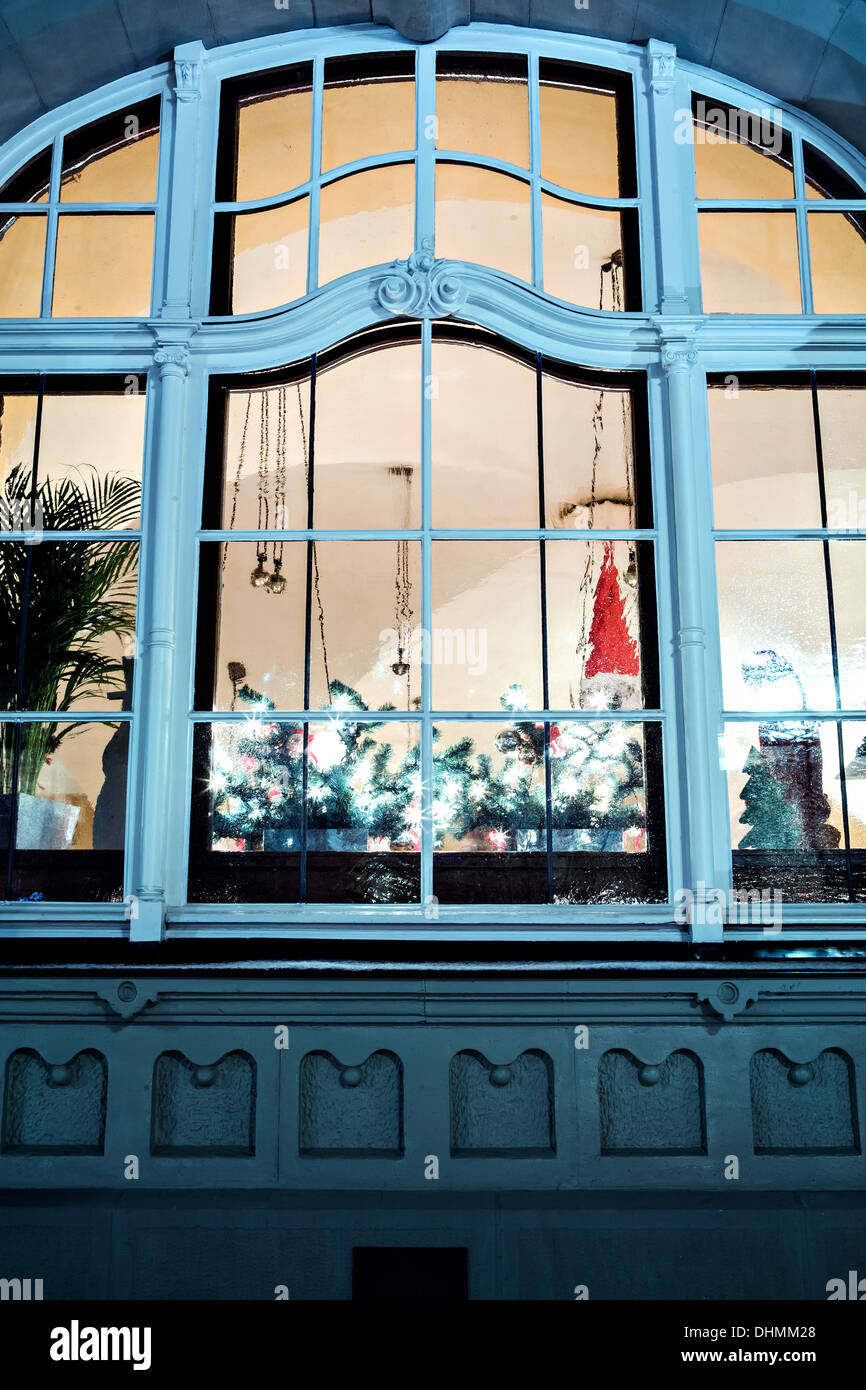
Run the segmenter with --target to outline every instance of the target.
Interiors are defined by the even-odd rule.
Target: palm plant
[[[124,688],[121,661],[105,652],[105,639],[112,635],[121,640],[134,631],[137,560],[137,544],[122,539],[92,542],[44,541],[37,543],[6,541],[0,545],[0,708],[64,712],[105,699],[107,692]],[[44,481],[34,492],[30,467],[18,463],[8,473],[2,491],[6,516],[38,516],[40,532],[123,530],[135,523],[140,511],[140,482],[116,473],[101,478],[94,470],[81,481],[66,478]],[[20,725],[17,792],[33,793],[44,764],[62,742],[87,726],[79,722],[47,721]],[[6,722],[0,735],[0,795],[12,792],[16,725]],[[25,624],[23,670],[21,659],[22,620]]]

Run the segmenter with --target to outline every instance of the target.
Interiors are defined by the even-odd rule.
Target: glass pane
[[[314,709],[361,699],[373,709],[387,705],[412,711],[419,707],[422,662],[420,543],[405,541],[326,542],[315,545],[312,581],[312,626],[310,668],[310,707]]]
[[[3,489],[3,513],[0,517],[0,530],[31,529],[33,522],[32,508],[28,506],[21,515],[14,495],[10,493],[7,480],[11,472],[16,469],[26,474],[28,481],[32,483],[32,464],[35,441],[38,398],[35,394],[0,391],[0,485]]]
[[[806,707],[832,709],[835,705],[823,550],[820,542],[804,541],[718,542],[716,551],[725,707],[732,710],[799,710]]]
[[[532,541],[481,541],[434,541],[432,566],[433,602],[431,650],[434,707],[458,710],[493,710],[501,707],[542,708],[539,545]]]
[[[322,134],[322,170],[327,171],[343,164],[374,155],[413,149],[415,144],[415,107],[414,58],[397,54],[325,59]]]
[[[801,303],[796,220],[794,214],[782,212],[701,212],[698,216],[701,256],[703,308],[705,313],[801,313]]]
[[[818,313],[835,314],[866,313],[866,214],[821,212],[808,215],[808,220],[814,311]]]
[[[728,724],[725,733],[725,763],[728,779],[734,886],[739,891],[779,891],[784,901],[842,901],[848,898],[841,809],[837,732],[835,723],[802,720],[763,724]]]
[[[818,392],[827,511],[827,523],[830,528],[850,530],[866,529],[866,389],[845,387],[819,387]]]
[[[866,564],[866,548],[860,541],[830,543],[829,547],[832,577],[841,702],[843,708],[857,709],[866,707],[866,632],[863,619],[863,589]]]
[[[298,902],[300,894],[300,844],[304,732],[298,724],[270,721],[258,701],[240,701],[237,708],[249,707],[251,717],[240,723],[196,725],[194,739],[193,794],[188,892],[191,902]]]
[[[438,162],[436,170],[436,253],[438,257],[480,263],[528,282],[531,278],[531,232],[529,184],[491,170],[473,166]]]
[[[15,203],[30,202],[43,203],[48,200],[48,195],[51,167],[51,148],[42,151],[14,174],[0,189],[0,203]]]
[[[421,415],[421,348],[417,342],[360,354],[317,371],[314,524],[323,529],[403,529],[419,527],[421,511],[420,457]]]
[[[545,372],[542,381],[545,500],[545,525],[552,529],[623,528],[652,525],[651,501],[647,468],[639,498],[636,493],[631,394],[627,389],[589,386]]]
[[[542,79],[540,86],[541,151],[541,178],[580,193],[601,197],[620,197],[617,128],[617,100],[614,92],[593,90]],[[566,65],[553,65],[558,69]]]
[[[201,546],[201,604],[216,604],[215,658],[210,651],[199,651],[199,707],[223,710],[251,707],[263,698],[279,709],[302,709],[304,698],[304,596],[306,584],[307,548],[304,543],[234,542],[221,545],[214,543]],[[281,593],[279,583],[252,584],[250,576],[262,573],[287,581]],[[203,644],[209,640],[202,630],[198,641]],[[214,665],[205,673],[211,659]]]
[[[314,902],[419,902],[420,895],[421,786],[418,724],[392,723],[375,726],[351,718],[351,708],[343,700],[339,718],[309,725],[307,748],[307,900]]]
[[[480,721],[441,722],[434,742],[434,893],[442,903],[543,902],[547,900],[546,819],[544,725],[531,722]]]
[[[52,313],[55,317],[144,317],[150,314],[154,223],[153,215],[67,215],[59,218],[57,238]]]
[[[713,477],[715,526],[731,529],[821,527],[821,516],[811,388],[749,387],[732,378],[728,385],[710,387],[708,401]]]
[[[123,388],[115,392],[46,394],[43,403],[37,481],[40,488],[41,521],[46,530],[121,530],[139,527],[146,396],[143,377],[141,390],[127,395]]]
[[[215,241],[218,247],[221,238],[227,234],[231,239],[231,314],[253,313],[290,303],[306,295],[308,240],[308,198],[304,197],[291,203],[261,211],[236,215],[218,213],[215,222]],[[221,307],[214,303],[213,310],[220,312]]]
[[[306,725],[271,721],[259,711],[242,724],[198,726],[196,733],[196,804],[193,809],[190,893],[194,901],[298,902],[301,888],[302,806],[305,744],[307,782],[305,880],[307,901],[344,902],[417,902],[420,894],[420,785],[417,725],[377,724],[351,719],[347,704],[337,718]]]
[[[542,193],[544,287],[548,293],[572,303],[596,309],[620,311],[626,308],[623,242],[623,214],[614,209],[588,208]]]
[[[46,239],[46,217],[25,215],[0,219],[0,318],[35,317],[40,316]]]
[[[545,545],[549,690],[550,708],[609,709],[638,709],[644,704],[638,583],[645,568],[649,587],[648,601],[653,604],[651,555],[647,546],[639,547],[625,541],[561,541]]]
[[[554,902],[567,903],[616,902],[659,902],[667,899],[662,791],[661,729],[656,725],[573,722],[550,728],[553,873]]]
[[[308,512],[308,434],[310,423],[310,385],[308,376],[292,382],[259,391],[232,390],[226,393],[224,450],[220,506],[214,515],[212,496],[205,492],[204,525],[232,529],[306,529]]]
[[[439,54],[437,61],[437,148],[488,156],[526,168],[529,164],[529,129],[526,58],[507,55],[455,54]]]
[[[229,198],[238,201],[251,201],[289,191],[310,178],[310,135],[312,116],[312,92],[308,84],[276,95],[243,98],[237,105],[237,140],[234,187],[223,190]]]
[[[4,539],[0,544],[0,706],[4,711],[19,708],[20,643],[21,639],[21,604],[25,578],[31,547]],[[4,497],[5,506],[10,507],[8,491]]]
[[[866,896],[866,723],[849,722],[842,725],[843,752],[848,819],[848,827],[850,840],[855,898],[861,902]]]
[[[85,725],[34,723],[2,726],[2,792],[0,796],[0,842],[8,837],[13,808],[11,775],[16,737],[20,741],[12,899],[38,901],[123,901],[123,860],[129,724],[90,723]],[[89,851],[86,855],[58,853],[65,850]]]
[[[408,257],[414,244],[414,170],[412,165],[400,164],[369,170],[337,180],[321,189],[321,220],[319,242],[319,284],[323,285],[356,270]]]
[[[696,97],[693,102],[694,122],[694,150],[697,197],[702,198],[745,198],[776,199],[793,198],[794,190],[790,134],[771,119],[769,110],[747,110],[719,105],[711,99]]]
[[[135,633],[138,548],[135,542],[90,543],[77,541],[45,542],[29,547],[27,622],[22,708],[34,710],[101,710],[113,707],[131,708],[132,661]],[[42,486],[38,499],[49,496],[48,487]]]
[[[68,135],[64,139],[60,197],[63,202],[118,203],[151,202],[156,200],[159,139],[160,102],[158,97],[131,109],[114,113]]]
[[[819,199],[829,198],[852,199],[864,198],[864,189],[852,178],[822,152],[804,141],[803,150],[807,197]]]
[[[434,341],[432,352],[432,462],[433,522],[438,527],[536,527],[539,520],[539,473],[535,368],[499,352],[466,343]]]

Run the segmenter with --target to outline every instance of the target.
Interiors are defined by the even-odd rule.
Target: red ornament
[[[600,674],[618,674],[636,676],[640,674],[636,643],[629,633],[625,618],[623,599],[620,590],[618,574],[613,556],[613,542],[607,541],[604,548],[604,560],[595,593],[592,622],[589,637],[592,648],[585,670],[585,676],[590,677]]]
[[[241,851],[245,851],[246,847],[246,842],[244,838],[240,837],[235,840],[235,846],[237,850]]]
[[[488,833],[488,838],[498,852],[504,851],[507,841],[506,833],[501,830],[493,830]]]
[[[267,799],[272,802],[276,802],[282,798],[283,794],[282,790],[277,787],[270,787],[267,793]]]
[[[250,772],[256,767],[256,760],[252,755],[248,754],[243,756],[242,760],[242,764],[246,772]]]
[[[567,747],[559,726],[551,725],[550,732],[549,750],[551,758],[560,758],[566,756],[567,752]]]

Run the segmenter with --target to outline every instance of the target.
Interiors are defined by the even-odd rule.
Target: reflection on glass
[[[395,55],[364,55],[358,58],[331,58],[325,60],[322,127],[322,172],[365,157],[415,148],[415,103],[414,64],[412,56]]]
[[[734,886],[739,890],[776,890],[784,901],[832,901],[848,899],[845,864],[837,734],[834,722],[802,720],[759,724],[728,724],[725,731],[725,765],[728,776],[731,840],[734,852]]]
[[[307,895],[310,902],[418,902],[420,895],[421,787],[418,725],[387,723],[375,728],[352,717],[352,701],[346,696],[340,702],[337,718],[309,724],[307,740]]]
[[[622,214],[618,210],[585,207],[542,192],[544,287],[548,293],[569,302],[597,309],[621,311],[626,307],[623,258]]]
[[[832,198],[847,199],[860,199],[864,197],[864,189],[851,177],[821,151],[804,142],[803,153],[807,197],[818,199]]]
[[[0,217],[0,318],[35,317],[40,316],[46,237],[46,219],[44,215]]]
[[[99,710],[111,708],[111,702],[121,700],[132,677],[132,666],[123,662],[134,650],[138,547],[136,542],[44,542],[30,547],[24,675],[21,707],[33,710]],[[39,489],[38,501],[45,501],[54,491],[47,483]],[[115,489],[126,490],[126,480],[114,478]],[[69,485],[60,484],[55,492],[62,497]],[[129,505],[138,508],[137,490]],[[114,490],[111,480],[103,490],[108,493]]]
[[[317,542],[312,566],[312,645],[310,661],[310,707],[316,709],[360,698],[373,709],[388,704],[411,711],[417,710],[421,689],[421,663],[424,656],[421,609],[420,542],[390,541]]]
[[[210,499],[206,494],[204,525],[241,530],[260,529],[303,529],[307,526],[310,407],[310,387],[309,376],[295,381],[260,390],[231,390],[226,393],[225,436],[220,515],[212,516],[209,510]]]
[[[866,218],[865,214],[820,212],[809,214],[808,222],[814,310],[818,313],[866,314]]]
[[[626,389],[585,385],[545,372],[542,383],[544,445],[545,525],[551,529],[624,528],[653,525],[647,499],[646,517],[637,505],[631,397]]]
[[[24,582],[30,547],[5,539],[0,545],[0,709],[11,710],[18,708],[18,698],[20,673],[21,607]],[[3,501],[9,505],[8,492]]]
[[[414,342],[359,354],[317,371],[316,393],[314,526],[325,529],[406,529],[420,526],[421,344]]]
[[[862,543],[854,540],[830,543],[829,548],[832,578],[841,703],[843,708],[857,709],[866,707],[866,633],[863,621],[863,583],[866,552]]]
[[[577,192],[600,197],[619,197],[620,193],[617,129],[617,102],[614,92],[593,90],[568,84],[567,79],[570,65],[543,63],[542,79],[540,83],[541,178]],[[550,75],[545,81],[545,69]],[[553,80],[561,74],[561,81]]]
[[[51,168],[51,148],[42,151],[15,173],[0,189],[0,203],[47,202]]]
[[[60,197],[63,202],[116,203],[153,202],[156,198],[159,137],[160,99],[155,98],[139,106],[114,113],[68,135],[64,139]]]
[[[434,541],[432,565],[433,602],[431,654],[434,708],[461,710],[492,710],[501,707],[540,708],[542,704],[539,546],[534,541]]]
[[[549,699],[550,707],[609,710],[642,708],[643,701],[640,653],[641,643],[638,604],[638,548],[625,541],[561,541],[545,546]]]
[[[719,528],[778,528],[821,527],[821,518],[812,396],[809,387],[750,387],[741,383],[709,387],[708,401],[713,477],[715,525]]]
[[[50,901],[122,901],[123,892],[123,858],[129,725],[125,723],[36,723],[0,727],[0,843],[5,843],[10,833],[13,811],[16,819],[12,893],[17,900]],[[17,797],[13,798],[12,771],[16,740],[18,744]],[[58,854],[63,850],[100,851],[83,864],[78,855]]]
[[[820,541],[722,541],[716,547],[724,697],[728,710],[799,710],[806,707],[831,709],[835,706],[823,550]]]
[[[794,194],[791,139],[789,133],[758,110],[748,110],[720,105],[711,99],[696,96],[693,102],[694,124],[694,150],[697,196],[701,198],[770,199],[792,198]]]
[[[834,529],[851,530],[866,529],[866,390],[856,387],[818,387],[818,393],[828,526]]]
[[[436,110],[437,122],[437,148],[487,156],[527,168],[529,163],[529,124],[527,90],[527,60],[510,55],[442,54],[437,58]]]
[[[203,704],[219,710],[252,707],[264,698],[277,708],[296,709],[304,706],[304,596],[306,584],[307,548],[305,544],[259,541],[203,545],[201,560],[202,585],[215,588],[218,617],[212,689],[200,691]],[[253,585],[250,577],[261,570],[262,584]],[[279,579],[287,583],[280,592]]]
[[[432,374],[438,388],[432,398],[432,484],[434,525],[442,527],[537,527],[540,507],[535,367],[499,352],[471,344],[433,341]]]
[[[705,313],[801,313],[801,302],[796,219],[792,212],[700,212],[698,216],[701,257],[703,307]]]
[[[488,169],[439,161],[436,170],[436,252],[438,257],[480,263],[527,281],[531,278],[530,184]]]
[[[220,225],[227,218],[232,228],[231,314],[253,313],[285,304],[305,296],[307,281],[307,258],[308,198],[304,197],[284,205],[260,211],[236,215],[217,214]]]
[[[407,258],[412,249],[414,236],[414,167],[407,164],[397,164],[360,172],[325,185],[321,191],[319,247],[319,284],[323,285],[358,269]]]
[[[237,106],[236,160],[234,188],[225,190],[229,198],[238,201],[251,201],[289,191],[310,178],[310,135],[312,116],[312,93],[309,85],[301,85],[297,89],[259,98],[242,99]]]
[[[150,313],[153,251],[153,215],[91,215],[63,215],[58,222],[52,312],[55,317],[144,317]]]

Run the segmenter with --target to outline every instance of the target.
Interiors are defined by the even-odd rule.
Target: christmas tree
[[[740,795],[746,807],[738,822],[751,827],[739,844],[738,849],[796,849],[802,845],[794,809],[785,799],[783,786],[770,772],[766,757],[752,745],[743,771],[749,775]]]
[[[332,703],[314,721],[306,742],[307,835],[317,847],[419,850],[423,807],[420,749],[416,741],[397,759],[392,744],[372,737],[385,721],[352,718],[353,712],[370,712],[357,692],[338,681],[331,681]],[[237,698],[251,707],[250,719],[240,726],[225,724],[222,741],[213,743],[211,776],[213,837],[241,850],[297,848],[300,842],[304,743],[302,726],[269,720],[274,703],[245,684],[237,688]],[[497,850],[510,846],[514,832],[531,832],[530,847],[542,845],[546,820],[545,731],[541,721],[518,720],[497,734],[496,744],[505,759],[497,769],[490,754],[476,754],[471,737],[442,745],[441,731],[434,727],[432,830],[434,847],[442,847],[446,834],[458,840],[481,831]],[[555,723],[550,729],[552,823],[555,829],[638,830],[643,826],[643,761],[641,745],[625,724],[576,722],[561,730]],[[521,687],[512,686],[500,702],[510,714],[527,706]],[[356,831],[358,844],[321,839],[326,831]]]
[[[589,637],[590,652],[581,678],[580,703],[582,708],[635,708],[640,706],[640,667],[637,644],[629,629],[614,554],[614,543],[608,540],[604,545],[603,563],[595,591]]]

